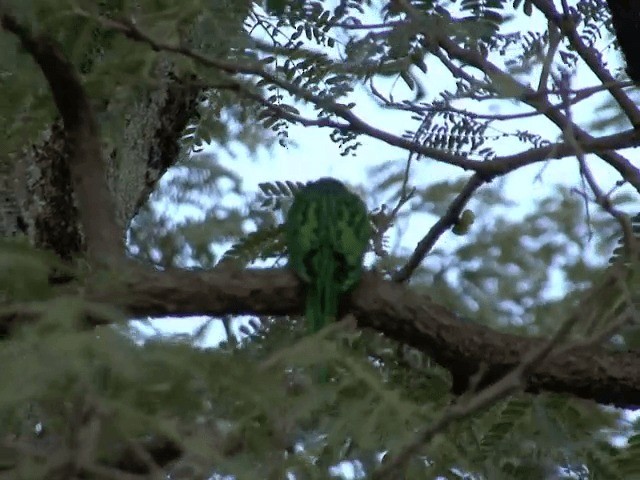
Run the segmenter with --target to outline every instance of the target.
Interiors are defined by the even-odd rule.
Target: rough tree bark
[[[26,145],[20,158],[2,160],[0,175],[0,236],[12,236],[18,233],[26,234],[34,246],[51,250],[65,260],[84,251],[85,247],[67,164],[68,148],[64,130],[57,121],[43,134],[44,140]],[[148,92],[126,111],[118,113],[131,119],[122,135],[123,142],[105,154],[109,188],[116,203],[116,216],[123,235],[130,221],[167,169],[177,161],[179,149],[179,141],[188,122],[195,114],[199,90],[172,76],[169,67],[159,67],[160,86]]]
[[[115,133],[116,141],[103,151],[108,187],[115,202],[115,215],[123,238],[131,220],[146,201],[162,176],[179,159],[180,141],[190,120],[194,119],[202,88],[191,83],[192,77],[182,78],[175,73],[168,55],[159,53],[156,61],[153,87],[138,88],[143,92],[123,108],[118,102],[91,103],[98,122],[107,115],[125,119],[122,130]],[[78,217],[77,200],[74,196],[68,164],[69,146],[61,120],[57,119],[39,137],[26,139],[20,152],[16,154],[0,153],[0,237],[10,237],[20,233],[26,235],[34,246],[52,251],[65,260],[86,250],[83,231]],[[236,37],[244,35],[243,23],[251,7],[251,2],[245,1],[228,4],[222,0],[216,7],[225,12],[220,21],[224,23],[214,52],[223,57],[227,55]],[[102,49],[109,48],[103,31],[98,28],[94,44],[89,46],[79,70],[89,69],[99,62]]]

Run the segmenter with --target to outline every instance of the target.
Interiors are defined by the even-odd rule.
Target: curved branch
[[[33,35],[26,26],[19,23],[16,18],[5,12],[0,12],[0,23],[5,30],[14,34],[41,69],[49,85],[56,106],[63,120],[65,135],[69,141],[70,151],[68,158],[70,174],[86,241],[89,258],[106,263],[123,258],[124,240],[116,223],[114,203],[106,181],[106,171],[102,156],[99,128],[93,111],[78,74],[53,40],[43,35]]]

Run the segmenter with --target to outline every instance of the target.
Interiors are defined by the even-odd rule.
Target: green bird
[[[363,259],[372,231],[365,203],[355,194],[351,192],[338,180],[331,178],[322,178],[305,186],[295,194],[294,200],[287,216],[285,227],[289,256],[289,266],[307,286],[306,315],[310,332],[315,333],[336,318],[340,297],[357,283],[361,276]]]

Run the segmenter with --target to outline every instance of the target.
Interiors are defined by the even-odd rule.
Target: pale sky
[[[258,184],[265,181],[288,180],[304,182],[326,176],[331,176],[368,190],[371,185],[370,168],[392,160],[403,165],[408,152],[364,136],[358,137],[362,145],[354,156],[340,157],[340,150],[329,138],[330,129],[292,125],[289,129],[289,138],[296,144],[285,148],[276,144],[271,150],[260,149],[256,157],[251,157],[242,145],[232,145],[233,155],[211,146],[223,166],[241,174],[246,195],[251,196],[259,191]],[[518,205],[509,212],[516,218],[532,208],[531,199],[545,195],[554,183],[562,183],[581,188],[575,158],[568,158],[530,166],[508,175],[505,181],[505,193]],[[398,134],[417,126],[409,114],[380,109],[364,89],[360,87],[347,101],[356,102],[355,113],[374,126]],[[440,164],[427,158],[413,163],[411,180],[413,185],[423,186],[435,181],[471,174],[456,168]],[[427,59],[428,73],[422,79],[427,88],[427,98],[436,96],[442,88],[452,88],[452,77],[434,59]],[[436,217],[425,215],[414,215],[408,224],[401,225],[403,232],[401,247],[411,249],[426,232]],[[546,135],[551,140],[560,139],[558,129],[543,118],[535,117],[522,120],[515,127]],[[597,159],[592,159],[589,163],[603,190],[608,191],[620,177],[612,169]],[[596,108],[603,100],[604,94],[581,103],[572,111],[573,119],[586,126],[593,119]],[[163,331],[192,331],[202,320],[156,320],[153,324]],[[392,93],[395,101],[412,95],[402,81],[376,81],[376,87],[385,94]],[[598,79],[587,69],[582,67],[574,78],[572,88],[598,85]],[[598,46],[611,65],[620,66],[620,55],[609,47],[611,40],[604,38]],[[529,147],[515,141],[502,140],[495,147],[498,154],[518,152]],[[483,110],[488,113],[512,113],[523,110],[514,109],[514,103],[504,102],[494,103]],[[216,343],[222,332],[221,322],[213,322],[207,342]],[[303,116],[313,118],[314,110],[304,104],[295,104]],[[369,209],[379,206],[386,198],[367,198]],[[447,232],[438,246],[461,240]],[[511,28],[531,28],[530,25],[511,22]],[[542,168],[543,174],[540,181],[531,181]],[[199,214],[173,211],[176,216]],[[535,74],[528,81],[537,85]],[[637,159],[637,153],[633,152],[628,157]],[[491,58],[500,65],[501,58]],[[174,209],[165,204],[163,208]]]

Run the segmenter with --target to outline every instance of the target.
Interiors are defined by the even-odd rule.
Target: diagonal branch
[[[575,21],[569,16],[569,12],[560,15],[552,0],[532,0],[533,5],[541,11],[548,20],[555,24],[568,39],[571,46],[585,62],[603,84],[608,84],[610,93],[625,113],[634,127],[640,126],[640,110],[633,100],[627,95],[600,61],[598,52],[592,47],[587,47],[577,31]]]
[[[449,310],[397,283],[383,280],[369,273],[352,295],[348,307],[357,319],[360,327],[369,327],[428,354],[439,364],[451,372],[455,391],[460,393],[466,390],[469,380],[484,366],[483,386],[494,382],[516,367],[522,360],[522,353],[535,350],[548,341],[538,337],[526,337],[498,332],[482,325],[461,321]],[[127,275],[125,282],[119,285],[98,287],[89,294],[92,299],[113,302],[135,316],[248,314],[269,315],[297,314],[303,311],[303,297],[300,284],[290,272],[279,270],[265,270],[194,272],[175,270],[162,271],[140,270]],[[640,352],[612,352],[601,348],[576,346],[532,369],[527,389],[532,392],[545,391],[562,392],[608,404],[629,407],[640,404]]]
[[[468,202],[475,191],[486,182],[477,174],[471,177],[464,187],[451,204],[444,215],[435,223],[423,238],[417,245],[407,263],[393,275],[393,280],[397,282],[403,282],[409,279],[445,231],[453,226],[459,218],[465,206]]]

